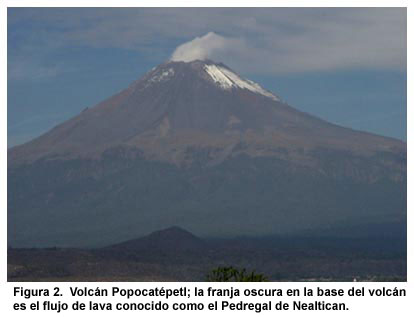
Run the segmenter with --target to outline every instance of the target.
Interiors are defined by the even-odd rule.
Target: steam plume
[[[210,58],[214,55],[222,53],[238,46],[238,41],[233,39],[229,39],[219,35],[213,32],[210,32],[205,35],[201,37],[196,37],[196,38],[177,47],[171,57],[171,61],[179,61],[188,62],[199,59],[200,60],[204,60]]]

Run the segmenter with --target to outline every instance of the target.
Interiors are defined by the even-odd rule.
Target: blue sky
[[[202,49],[207,58],[223,62],[242,75],[259,83],[264,87],[274,92],[294,107],[341,125],[406,140],[406,10],[396,8],[342,8],[325,9],[321,8],[229,9],[152,9],[128,8],[122,9],[8,8],[8,146],[13,146],[29,140],[124,88],[151,68],[170,58],[176,49],[185,51]],[[214,36],[206,40],[205,33],[214,32]]]

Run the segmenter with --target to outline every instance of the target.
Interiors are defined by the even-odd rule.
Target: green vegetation
[[[239,270],[231,266],[227,267],[219,267],[211,271],[207,276],[207,281],[210,282],[264,282],[269,280],[262,274],[255,273],[255,271],[247,272],[246,269]]]

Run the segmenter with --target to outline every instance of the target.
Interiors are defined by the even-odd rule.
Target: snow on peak
[[[252,92],[260,94],[270,98],[276,101],[279,101],[279,98],[268,91],[264,89],[258,84],[254,82],[247,79],[242,78],[228,69],[224,67],[217,65],[212,64],[204,65],[204,69],[214,82],[222,89],[226,90],[230,90],[234,88],[245,89],[252,91]]]

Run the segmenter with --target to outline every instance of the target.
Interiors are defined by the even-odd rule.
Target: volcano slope
[[[198,60],[191,62],[166,62],[153,69],[119,93],[63,123],[30,142],[8,150],[8,244],[13,247],[84,246],[101,246],[132,239],[169,226],[182,226],[199,236],[208,237],[254,236],[290,233],[359,225],[406,226],[406,144],[402,141],[337,126],[290,107],[277,96],[249,80],[245,79],[223,64]]]

